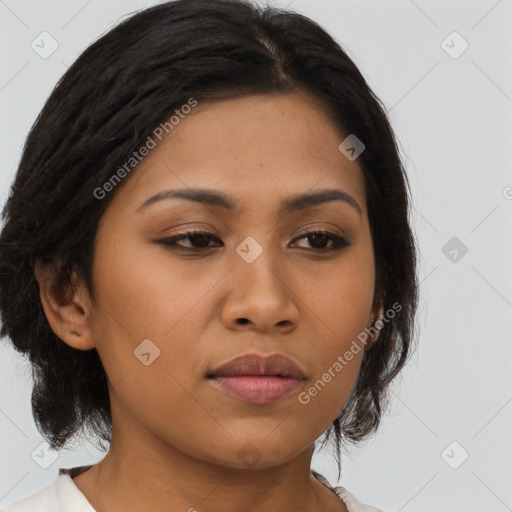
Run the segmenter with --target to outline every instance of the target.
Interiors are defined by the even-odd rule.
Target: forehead
[[[286,94],[256,95],[222,101],[198,103],[189,114],[181,116],[178,123],[159,141],[134,169],[113,201],[115,207],[128,208],[132,211],[150,196],[166,189],[187,188],[214,188],[234,197],[237,207],[252,201],[258,201],[262,207],[271,208],[285,197],[318,189],[339,188],[356,198],[364,214],[366,206],[363,173],[357,161],[350,161],[337,149],[346,136],[333,121],[320,100],[304,92]]]

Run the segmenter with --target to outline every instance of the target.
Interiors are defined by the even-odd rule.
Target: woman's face
[[[374,290],[374,257],[367,213],[363,176],[359,164],[346,158],[337,147],[346,138],[328,118],[318,100],[302,92],[284,95],[263,95],[197,105],[137,166],[116,191],[98,227],[93,269],[96,296],[89,313],[91,333],[109,379],[115,436],[150,437],[155,448],[169,445],[194,458],[237,469],[258,461],[258,467],[269,467],[291,460],[310,446],[336,418],[351,393],[360,368],[364,345],[357,337],[370,325]],[[299,368],[304,378],[256,377],[209,378],[215,370],[232,359],[246,354],[286,356]],[[339,190],[339,198],[313,200],[316,193]],[[191,231],[203,233],[173,242],[165,240]],[[190,198],[164,196],[170,191],[186,192]],[[209,192],[192,199],[194,189]],[[159,193],[159,198],[143,204]]]

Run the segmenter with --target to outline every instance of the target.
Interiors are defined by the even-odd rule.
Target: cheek
[[[364,352],[365,344],[364,332],[368,324],[368,318],[373,295],[371,285],[367,288],[366,293],[358,286],[354,287],[354,293],[340,296],[339,287],[332,286],[323,295],[323,305],[315,310],[317,330],[312,333],[311,339],[316,341],[311,345],[316,348],[310,353],[311,369],[310,378],[304,390],[297,398],[303,409],[302,417],[303,427],[320,435],[328,428],[340,412],[351,394],[359,373]],[[318,300],[315,304],[321,304]]]
[[[332,423],[342,410],[350,395],[355,384],[360,367],[363,350],[358,355],[354,355],[352,360],[343,364],[335,358],[327,365],[320,369],[318,373],[308,382],[308,386],[296,397],[303,411],[300,415],[302,428],[314,432],[316,437],[322,434]]]
[[[370,240],[368,238],[365,242],[351,248],[336,262],[320,274],[314,275],[315,286],[310,286],[311,292],[307,301],[317,318],[318,324],[325,337],[324,350],[332,356],[332,351],[341,351],[346,343],[350,344],[368,326],[374,294],[375,276],[373,253]]]
[[[132,244],[129,250],[122,250],[120,241],[111,240],[101,246],[95,259],[94,279],[97,293],[97,306],[93,311],[91,325],[98,352],[110,381],[117,387],[116,383],[123,384],[118,392],[132,407],[140,409],[142,415],[151,414],[150,410],[161,408],[163,404],[184,409],[190,406],[186,400],[181,403],[182,399],[189,395],[184,391],[192,387],[194,379],[200,370],[197,358],[208,320],[208,313],[205,309],[209,303],[207,292],[215,287],[220,278],[203,264],[196,265],[193,270],[183,271],[185,265],[179,265],[162,248]],[[200,410],[195,412],[191,410],[188,415],[199,415],[197,421],[205,423]],[[153,361],[148,367],[143,363]]]
[[[330,268],[327,275],[313,276],[317,282],[313,292],[309,294],[307,302],[313,314],[311,338],[315,340],[314,346],[318,347],[311,355],[311,361],[314,361],[312,377],[304,394],[298,397],[304,407],[304,411],[311,410],[303,417],[306,423],[311,420],[311,427],[314,427],[313,417],[324,417],[323,427],[327,428],[338,414],[347,400],[355,384],[360,368],[366,340],[365,334],[369,321],[373,299],[375,282],[373,253],[368,243],[360,246]]]
[[[194,313],[206,293],[215,285],[219,278],[198,261],[185,264],[178,262],[176,258],[167,253],[165,248],[149,244],[143,244],[118,239],[104,242],[96,254],[93,278],[96,285],[100,316],[105,329],[99,338],[124,337],[130,338],[132,345],[147,338],[162,341],[167,339],[175,331],[181,328],[184,320]]]
[[[91,325],[97,345],[97,349],[116,398],[112,400],[113,410],[120,405],[149,430],[159,434],[163,437],[185,445],[193,430],[198,430],[193,434],[199,436],[207,424],[209,433],[221,428],[189,392],[199,371],[197,363],[198,346],[204,327],[199,320],[206,317],[199,301],[214,283],[211,276],[205,278],[213,282],[205,289],[205,281],[170,272],[170,268],[162,269],[134,253],[129,257],[118,251],[115,260],[109,265],[97,265],[96,275],[98,306],[94,309]],[[119,418],[124,413],[118,410]]]

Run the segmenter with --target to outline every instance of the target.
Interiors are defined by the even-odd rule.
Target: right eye
[[[198,252],[205,250],[215,246],[209,246],[208,242],[214,239],[221,241],[217,237],[209,233],[196,230],[189,230],[174,236],[159,240],[157,241],[165,246],[169,246],[176,249],[185,251]],[[191,243],[192,247],[187,247],[178,243],[183,240],[187,240]]]

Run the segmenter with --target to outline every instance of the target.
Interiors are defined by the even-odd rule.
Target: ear
[[[71,347],[81,350],[88,350],[95,347],[95,345],[90,328],[90,320],[91,302],[85,284],[77,278],[76,273],[71,276],[71,284],[66,283],[58,273],[55,262],[47,263],[38,260],[35,265],[35,276],[39,284],[41,302],[50,327],[57,336]]]
[[[370,341],[366,343],[365,351],[368,351],[378,339],[382,325],[379,327],[374,324],[380,319],[382,319],[384,310],[382,305],[378,306],[378,310],[374,307],[371,314],[368,326],[368,329],[370,333]]]

